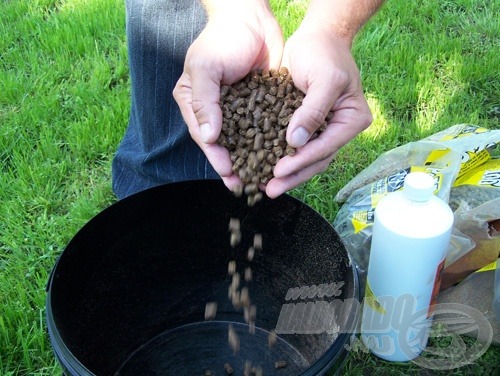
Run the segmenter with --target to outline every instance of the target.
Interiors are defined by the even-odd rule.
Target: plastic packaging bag
[[[401,189],[405,176],[411,171],[424,171],[433,175],[435,182],[435,194],[448,203],[452,188],[457,181],[471,182],[471,172],[491,159],[491,153],[500,142],[500,131],[488,129],[472,125],[459,124],[421,140],[406,144],[383,154],[338,192],[336,200],[340,202],[345,201],[332,224],[345,243],[360,273],[365,274],[368,264],[374,211],[379,200],[388,193]],[[446,264],[448,265],[475,247],[474,241],[460,229],[454,227]]]
[[[499,196],[471,209],[463,200],[462,203],[454,214],[455,218],[454,228],[473,241],[474,246],[471,250],[464,252],[459,249],[450,249],[447,258],[447,262],[442,274],[441,285],[441,291],[459,282],[472,273],[497,259],[500,255],[500,189],[497,190]]]
[[[459,124],[418,141],[406,144],[382,154],[370,165],[362,171],[337,193],[335,200],[341,203],[346,201],[352,194],[356,190],[371,183],[414,165],[419,165],[436,159],[439,155],[444,154],[451,150],[458,152],[461,158],[455,162],[461,164],[459,177],[478,165],[482,164],[490,158],[490,153],[500,141],[500,130],[491,130],[473,125]],[[423,146],[425,142],[430,142],[430,148]],[[432,151],[432,155],[428,155],[428,151]]]
[[[493,304],[495,316],[497,324],[499,324],[500,326],[500,259],[498,259],[496,263],[495,279],[494,292],[494,299]]]
[[[491,263],[469,275],[459,283],[439,293],[437,300],[437,304],[452,303],[456,303],[475,308],[484,315],[491,325],[492,333],[492,343],[496,345],[500,345],[500,318],[496,317],[494,303],[494,293],[500,288],[498,280],[495,282],[495,264],[500,264],[500,260]],[[476,331],[468,332],[463,332],[463,327],[459,327],[451,325],[447,328],[452,331],[458,330],[458,334],[475,335]],[[457,315],[457,319],[464,319]],[[456,318],[452,316],[450,319]]]
[[[482,257],[475,255],[476,265],[471,265],[463,260],[460,268],[467,267],[470,273],[478,269],[497,257],[500,243],[496,244],[492,236],[494,229],[489,228],[491,222],[500,218],[500,158],[492,158],[457,178],[451,188],[449,204],[455,215],[455,229],[474,241],[475,247],[474,252],[482,251]],[[447,266],[454,263],[468,251],[460,248],[450,248],[447,258]]]

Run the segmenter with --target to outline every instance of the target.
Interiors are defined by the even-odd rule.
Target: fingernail
[[[292,145],[295,147],[300,147],[304,146],[307,141],[308,141],[309,135],[308,131],[304,128],[303,127],[299,127],[292,133],[291,137]]]
[[[211,133],[211,127],[209,123],[204,123],[200,125],[200,131],[201,137],[203,142],[207,142],[209,140]]]

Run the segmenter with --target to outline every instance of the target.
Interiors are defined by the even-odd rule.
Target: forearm
[[[323,27],[343,38],[350,44],[351,44],[356,34],[361,28],[376,12],[381,6],[384,0],[311,0],[306,14],[303,21],[303,25],[312,25],[315,27]]]

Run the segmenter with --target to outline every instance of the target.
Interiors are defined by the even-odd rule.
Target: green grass
[[[45,285],[55,261],[67,243],[83,224],[115,200],[111,190],[110,161],[126,126],[129,108],[129,84],[124,26],[124,0],[8,0],[0,2],[0,160],[0,375],[49,375],[61,373],[47,338],[44,320]],[[329,170],[291,193],[310,205],[332,222],[339,207],[333,199],[337,191],[381,153],[403,144],[429,135],[457,123],[470,123],[500,129],[500,2],[484,0],[425,0],[420,2],[389,1],[361,32],[355,41],[354,52],[362,74],[364,88],[375,118],[372,126],[343,149]],[[375,373],[396,375],[428,375],[427,371],[412,364],[389,364],[361,351],[352,351],[343,374],[361,375]],[[287,37],[293,31],[304,11],[307,1],[273,0],[273,6]],[[500,349],[491,347],[475,364],[448,373],[453,375],[488,374],[500,361]]]

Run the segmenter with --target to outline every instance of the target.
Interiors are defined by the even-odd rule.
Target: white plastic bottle
[[[439,290],[440,276],[449,245],[454,214],[446,203],[434,195],[435,185],[432,176],[423,172],[413,172],[406,175],[403,190],[391,193],[381,199],[375,209],[375,215],[361,326],[361,339],[372,353],[388,361],[408,361],[419,355],[426,347],[431,325],[432,302]]]

